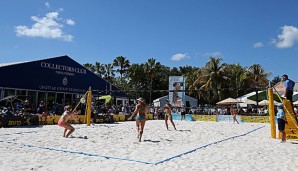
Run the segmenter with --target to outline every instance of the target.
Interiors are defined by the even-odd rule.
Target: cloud
[[[264,46],[265,45],[261,42],[258,42],[254,44],[253,47],[255,48],[259,48]]]
[[[71,25],[71,26],[75,25],[75,22],[71,19],[66,19],[66,24]]]
[[[298,41],[298,28],[293,26],[289,26],[285,25],[286,26],[281,27],[282,31],[282,33],[277,36],[278,40],[274,39],[270,42],[276,45],[275,46],[278,48],[288,48],[293,47],[296,41]]]
[[[60,39],[66,41],[71,41],[73,40],[73,36],[69,34],[66,34],[62,29],[64,25],[62,23],[62,19],[58,18],[59,14],[58,12],[49,12],[51,13],[47,13],[45,17],[40,18],[36,16],[31,16],[31,20],[35,22],[31,27],[32,28],[26,27],[28,26],[20,25],[15,27],[15,31],[18,37],[19,36],[38,37],[54,39]],[[74,25],[74,21],[71,20],[73,23]]]
[[[224,56],[220,53],[222,52],[216,52],[218,51],[214,52],[208,52],[204,54],[204,56],[213,57],[220,57]]]
[[[50,6],[49,2],[45,2],[45,6],[48,8],[50,8]]]
[[[179,53],[180,54],[176,54],[171,57],[171,60],[175,61],[179,61],[186,58],[188,58],[190,57],[186,54],[188,53],[183,54]]]

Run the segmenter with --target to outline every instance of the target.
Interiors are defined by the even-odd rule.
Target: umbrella
[[[221,105],[226,105],[233,104],[242,103],[242,102],[237,100],[233,98],[228,98],[226,99],[221,101],[216,103],[216,104]]]
[[[21,100],[23,99],[19,99],[17,96],[13,95],[9,95],[11,96],[8,96],[0,100],[1,101],[13,102],[15,100],[23,101]]]
[[[253,95],[249,97],[246,98],[253,100],[257,101],[255,100],[259,101],[268,99],[267,91],[262,91],[260,92],[259,90],[258,95],[258,99],[256,99],[256,94]],[[274,100],[279,100],[278,95],[274,92],[273,94]]]
[[[106,96],[102,96],[97,99],[101,100],[105,100],[105,103],[109,103],[111,100],[113,98],[109,95],[104,95]]]
[[[256,101],[250,100],[251,99],[246,99],[242,101],[243,103],[243,104],[256,105],[257,104]]]
[[[269,105],[269,101],[267,100],[263,100],[258,103],[260,106],[265,106]],[[274,105],[278,104],[278,102],[274,101]]]
[[[6,105],[8,105],[8,103],[10,103],[12,110],[13,108],[13,103],[15,100],[22,101],[24,100],[21,99],[17,97],[19,96],[11,95],[9,96],[8,96],[0,100],[0,102],[5,101],[6,101]]]

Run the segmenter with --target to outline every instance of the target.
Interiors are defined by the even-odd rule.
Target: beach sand
[[[205,122],[175,121],[177,130],[176,132],[169,121],[169,130],[166,130],[164,121],[150,120],[146,122],[142,142],[138,143],[136,127],[134,121],[109,124],[97,124],[93,126],[79,125],[73,125],[76,129],[73,134],[74,138],[63,138],[63,128],[56,125],[47,125],[40,127],[0,128],[0,170],[6,171],[13,170],[108,170],[161,170],[165,171],[169,170],[251,170],[297,170],[298,166],[298,141],[288,141],[282,144],[279,140],[270,138],[270,124],[247,124],[249,123],[236,124],[224,122]],[[87,139],[83,138],[87,135]]]

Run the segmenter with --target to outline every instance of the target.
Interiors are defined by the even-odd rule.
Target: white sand
[[[99,124],[94,126],[78,125],[73,125],[76,129],[72,136],[81,137],[87,136],[89,139],[75,138],[62,138],[63,128],[56,125],[49,125],[41,127],[5,128],[0,128],[0,170],[6,171],[11,170],[106,170],[197,170],[298,170],[298,141],[289,141],[285,143],[280,143],[280,140],[270,138],[270,124],[237,124],[221,122],[203,122],[175,121],[178,131],[175,131],[169,122],[169,132],[165,128],[164,121],[147,121],[146,123],[142,142],[138,144],[135,123],[134,121],[111,124]]]

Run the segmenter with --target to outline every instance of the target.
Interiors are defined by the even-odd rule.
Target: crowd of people
[[[58,104],[59,103],[51,104],[47,104],[43,101],[41,101],[35,109],[28,99],[24,101],[17,101],[13,104],[9,105],[1,105],[0,108],[1,112],[0,113],[1,115],[18,116],[31,114],[35,114],[45,116],[51,116],[60,115],[63,113],[64,107],[66,105]]]
[[[208,107],[202,105],[196,108],[191,108],[173,107],[173,113],[175,113],[183,115],[188,114],[211,115],[231,115],[231,110],[230,112],[231,107],[236,108],[237,114],[242,115],[251,115],[268,116],[269,114],[268,106],[261,107],[257,108],[250,106],[246,108],[234,106],[233,105]],[[68,105],[70,104],[57,104],[59,103],[51,104],[47,104],[43,101],[40,102],[36,109],[35,109],[27,99],[23,103],[19,101],[14,103],[13,108],[9,105],[0,106],[0,115],[8,115],[13,116],[13,115],[17,116],[27,114],[34,114],[46,116],[50,116],[61,115],[64,111],[64,106]],[[92,112],[95,114],[121,114],[130,115],[134,112],[135,108],[135,104],[118,105],[102,104],[94,104],[92,101]],[[155,107],[151,105],[148,105],[148,113],[153,114],[155,119],[163,119],[165,115],[161,107]],[[83,104],[78,107],[82,110],[81,116],[85,114],[85,105]],[[297,106],[294,106],[294,112],[298,113]]]

